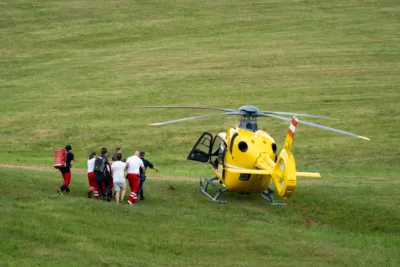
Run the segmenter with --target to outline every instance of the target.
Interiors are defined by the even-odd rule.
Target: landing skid
[[[286,204],[284,203],[280,203],[275,201],[273,197],[274,191],[268,188],[266,191],[259,193],[260,196],[264,199],[270,202],[271,205],[280,206],[286,206]]]
[[[225,200],[221,200],[217,199],[224,193],[229,191],[230,190],[226,188],[222,188],[215,184],[214,181],[219,181],[218,177],[214,177],[210,179],[204,178],[205,182],[205,184],[203,184],[203,180],[200,176],[200,188],[201,192],[214,202],[221,203],[227,203],[229,202]],[[265,191],[258,194],[264,199],[270,202],[271,205],[280,206],[286,206],[286,204],[277,202],[274,200],[273,195],[274,191],[269,188]],[[213,187],[217,190],[217,194],[214,197],[210,195],[207,191],[207,189],[210,184]]]
[[[204,194],[211,200],[218,203],[226,203],[229,201],[223,200],[218,200],[218,197],[225,192],[228,192],[229,190],[225,188],[221,188],[216,185],[216,184],[212,182],[218,180],[217,176],[210,179],[204,178],[205,181],[205,185],[203,185],[203,181],[201,177],[200,178],[200,189],[203,194]],[[210,185],[214,187],[217,191],[217,194],[213,197],[207,192],[207,188],[209,184]]]

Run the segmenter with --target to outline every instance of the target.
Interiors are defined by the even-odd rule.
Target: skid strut
[[[226,203],[229,201],[223,200],[219,200],[218,197],[224,193],[229,191],[230,190],[226,188],[222,188],[215,184],[214,181],[219,181],[218,177],[214,177],[210,179],[204,178],[205,182],[205,184],[203,184],[203,178],[200,177],[200,189],[203,194],[204,194],[211,200],[218,203]],[[286,204],[284,203],[280,203],[275,201],[273,197],[274,191],[269,188],[265,191],[258,194],[264,199],[268,201],[271,205],[280,206],[286,206]],[[209,185],[210,185],[216,189],[217,193],[214,197],[210,195],[207,191],[207,189]]]
[[[280,203],[275,201],[273,197],[274,191],[268,188],[266,191],[259,193],[260,196],[264,199],[270,202],[271,205],[282,206],[286,206],[286,204],[284,203]]]
[[[218,200],[218,197],[225,192],[226,192],[230,191],[226,188],[221,188],[216,185],[216,184],[212,182],[216,180],[218,181],[218,177],[214,177],[210,179],[204,178],[205,182],[205,185],[203,185],[203,181],[201,177],[200,178],[200,189],[203,194],[204,194],[211,200],[218,203],[227,203],[227,201],[225,200]],[[209,184],[210,185],[214,187],[217,191],[217,194],[213,197],[207,192],[207,188]]]

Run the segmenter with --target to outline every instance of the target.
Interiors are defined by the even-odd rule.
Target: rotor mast
[[[246,105],[248,106],[243,106],[238,109],[239,113],[240,111],[242,116],[237,126],[239,128],[254,132],[258,131],[258,123],[256,119],[257,115],[260,111],[259,109],[253,106],[252,106]]]

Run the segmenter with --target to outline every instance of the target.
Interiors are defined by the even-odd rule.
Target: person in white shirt
[[[121,161],[122,157],[122,154],[118,153],[116,155],[116,161],[112,163],[111,170],[113,176],[113,180],[115,192],[115,197],[117,204],[121,201],[122,203],[125,195],[126,185],[126,184],[124,176],[124,172],[127,166],[127,164]],[[121,194],[120,196],[120,192],[121,190]]]
[[[88,194],[88,198],[92,198],[93,197],[93,193],[94,191],[95,198],[98,199],[98,194],[97,185],[95,177],[94,168],[94,163],[96,158],[96,154],[97,153],[93,152],[89,155],[87,163],[88,171],[87,171],[89,187]]]
[[[133,205],[133,203],[139,202],[138,201],[138,200],[136,192],[138,192],[140,184],[140,170],[141,168],[144,174],[145,172],[145,168],[143,162],[140,158],[140,152],[136,151],[133,156],[129,157],[126,162],[127,164],[127,176],[129,184],[131,191],[130,195],[128,199],[128,204]]]

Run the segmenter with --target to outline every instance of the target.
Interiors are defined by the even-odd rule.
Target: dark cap
[[[144,157],[145,156],[145,152],[140,152],[140,157]]]
[[[65,150],[69,151],[72,150],[72,146],[71,145],[67,145],[65,148]]]

